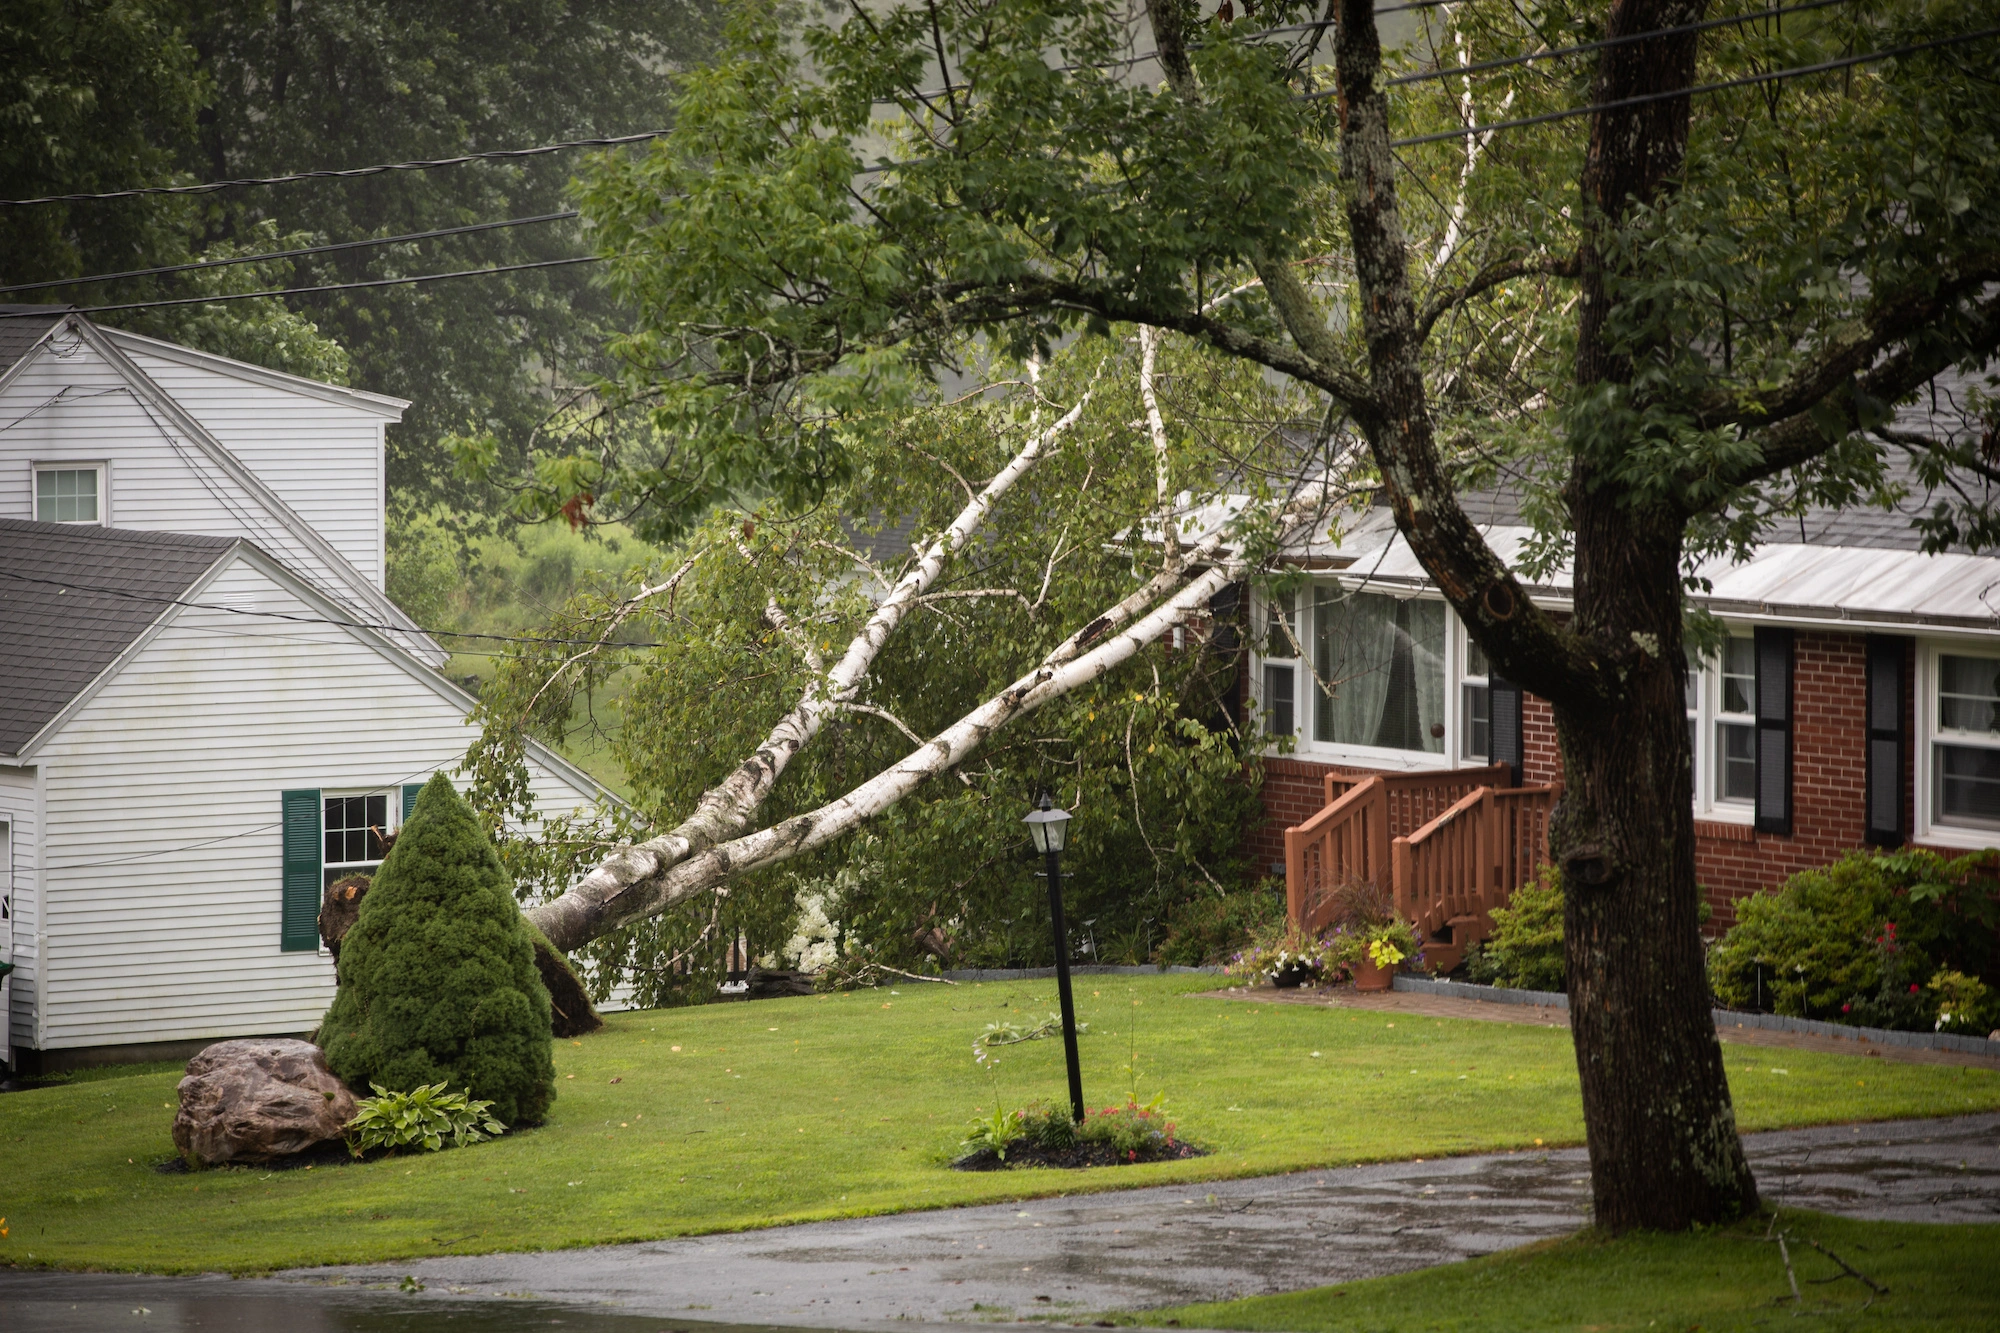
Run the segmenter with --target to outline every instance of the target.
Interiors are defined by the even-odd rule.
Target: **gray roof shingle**
[[[15,755],[194,584],[237,544],[237,539],[0,519],[0,755]]]
[[[64,305],[36,305],[0,304],[0,375],[4,373],[25,355],[72,307]]]

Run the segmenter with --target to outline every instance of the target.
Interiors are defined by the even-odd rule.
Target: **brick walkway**
[[[1407,992],[1360,993],[1347,986],[1289,990],[1228,988],[1203,994],[1207,998],[1241,1001],[1375,1010],[1432,1017],[1568,1028],[1568,1012],[1560,1008],[1510,1004]],[[1891,1061],[1958,1066],[2000,1070],[2000,1058],[1963,1052],[1877,1045],[1867,1040],[1718,1025],[1718,1037],[1725,1042],[1880,1058]]]

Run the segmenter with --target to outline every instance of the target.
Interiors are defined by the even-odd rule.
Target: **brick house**
[[[1692,663],[1687,712],[1695,763],[1696,873],[1723,928],[1738,899],[1857,847],[1918,845],[1957,851],[2000,845],[2000,556],[1923,552],[1909,520],[1922,506],[1920,488],[1905,511],[1812,511],[1741,564],[1712,559],[1700,571],[1710,590],[1692,597],[1729,631],[1720,653]],[[1291,738],[1267,758],[1257,862],[1293,879],[1349,872],[1288,866],[1286,831],[1323,815],[1336,797],[1354,789],[1342,774],[1384,775],[1389,796],[1436,794],[1385,816],[1373,873],[1386,874],[1393,840],[1419,831],[1482,780],[1498,787],[1546,787],[1562,777],[1551,710],[1545,701],[1488,676],[1482,656],[1403,541],[1386,510],[1377,507],[1342,525],[1337,539],[1298,547],[1287,560],[1309,578],[1287,599],[1253,598],[1247,683],[1251,709],[1272,735]],[[1515,562],[1531,532],[1505,494],[1469,495],[1466,506],[1502,558]],[[1568,571],[1559,569],[1530,586],[1536,602],[1559,614],[1568,608]],[[1471,771],[1506,764],[1497,782]]]

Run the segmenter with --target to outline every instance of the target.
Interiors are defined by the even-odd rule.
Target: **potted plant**
[[[1365,992],[1389,991],[1392,987],[1394,973],[1405,961],[1420,957],[1420,942],[1413,924],[1393,919],[1360,926],[1346,935],[1343,961],[1351,973],[1357,990]]]

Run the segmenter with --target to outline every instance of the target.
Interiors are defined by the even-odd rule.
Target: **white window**
[[[383,835],[391,831],[388,795],[379,793],[349,795],[323,794],[322,836],[323,840],[323,885],[328,886],[348,875],[373,873],[384,858]]]
[[[1688,649],[1685,705],[1692,767],[1694,804],[1697,813],[1737,823],[1753,817],[1756,796],[1755,641],[1750,635],[1731,634],[1714,658],[1705,659]]]
[[[1713,760],[1713,791],[1715,802],[1753,804],[1756,798],[1755,639],[1732,636],[1725,644],[1719,661],[1716,682]]]
[[[2000,655],[1948,648],[1937,651],[1930,674],[1930,821],[1937,825],[1975,829],[2000,829]]]
[[[1315,588],[1312,622],[1315,675],[1326,687],[1314,689],[1313,739],[1324,744],[1445,755],[1445,662],[1447,611],[1442,602],[1346,590],[1335,585]]]
[[[38,521],[52,523],[102,525],[104,521],[105,505],[102,465],[52,465],[35,468],[35,517]]]
[[[1296,735],[1296,710],[1298,671],[1296,640],[1305,633],[1298,622],[1296,597],[1288,593],[1267,596],[1264,604],[1265,614],[1260,637],[1263,649],[1260,701],[1265,733],[1275,737],[1286,737]]]
[[[1490,737],[1489,668],[1483,649],[1468,634],[1465,639],[1465,670],[1461,677],[1460,692],[1461,700],[1460,755],[1462,759],[1484,762],[1491,751]]]

